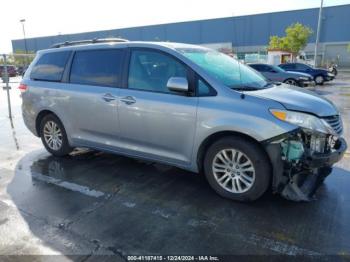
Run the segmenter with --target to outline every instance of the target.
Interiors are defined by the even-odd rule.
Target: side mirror
[[[170,77],[167,83],[167,88],[171,91],[185,93],[189,91],[189,85],[187,79],[183,77]]]

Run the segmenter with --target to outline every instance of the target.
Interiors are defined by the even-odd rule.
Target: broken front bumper
[[[312,152],[306,148],[301,157],[296,161],[289,161],[284,155],[282,144],[285,141],[293,140],[297,136],[304,133],[300,128],[292,132],[269,140],[264,143],[267,152],[271,160],[273,171],[272,188],[274,193],[279,193],[285,198],[296,201],[307,201],[311,200],[315,192],[325,179],[332,171],[332,165],[340,160],[343,156],[347,148],[346,140],[342,138],[337,139],[329,152],[325,153],[320,153]]]
[[[316,153],[313,154],[308,157],[305,161],[306,164],[311,168],[318,168],[326,166],[330,166],[339,161],[340,161],[346,151],[347,147],[347,144],[344,138],[339,138],[336,143],[332,152],[324,154]]]

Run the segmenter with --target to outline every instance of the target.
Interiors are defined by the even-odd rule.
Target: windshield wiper
[[[262,89],[263,88],[259,88],[250,86],[243,86],[241,87],[232,87],[233,90],[242,91],[254,91]]]
[[[281,85],[281,83],[277,82],[268,82],[262,87],[266,88],[273,87],[275,85]]]
[[[273,85],[279,86],[283,83],[279,82],[270,82],[264,86],[268,86],[268,84]]]

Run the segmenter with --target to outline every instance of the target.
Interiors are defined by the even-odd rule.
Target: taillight
[[[22,93],[26,91],[28,87],[27,86],[27,85],[21,83],[18,88],[19,88],[19,89]]]

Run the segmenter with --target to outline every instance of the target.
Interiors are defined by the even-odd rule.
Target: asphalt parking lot
[[[308,203],[297,203],[285,200],[268,192],[262,199],[250,204],[237,203],[220,197],[211,189],[203,177],[177,168],[94,151],[80,150],[65,158],[57,158],[50,155],[43,149],[40,140],[27,131],[21,118],[19,91],[15,89],[18,83],[12,83],[11,97],[14,116],[12,126],[7,114],[6,92],[0,89],[0,255],[62,255],[69,260],[73,254],[76,260],[91,260],[96,255],[114,255],[113,259],[123,261],[127,255],[155,255],[159,254],[176,255],[225,255],[229,254],[244,255],[327,255],[350,259],[350,155],[347,151],[343,160],[337,164],[331,175],[317,193],[316,200]],[[339,107],[343,119],[346,140],[350,142],[350,73],[340,73],[336,80],[321,87],[310,88],[331,100]],[[20,79],[11,79],[15,82]]]

